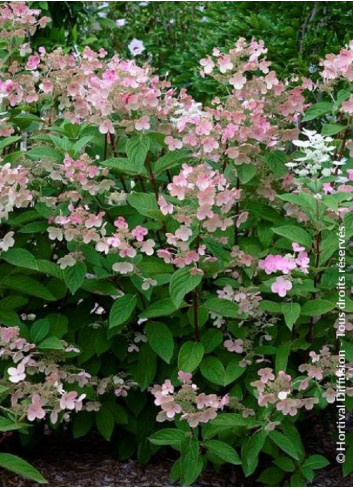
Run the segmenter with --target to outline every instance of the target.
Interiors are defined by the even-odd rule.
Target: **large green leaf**
[[[139,214],[148,217],[155,219],[160,219],[163,217],[161,213],[157,204],[156,199],[154,195],[148,193],[138,192],[133,192],[128,195],[127,200],[129,205],[130,205],[137,210]]]
[[[280,227],[272,228],[273,232],[277,234],[286,238],[292,242],[296,242],[304,246],[309,250],[311,249],[312,241],[310,236],[308,232],[298,226],[286,225]]]
[[[135,295],[127,294],[117,299],[116,299],[110,311],[109,320],[109,328],[114,328],[122,325],[129,319],[135,308],[137,303],[137,299]]]
[[[139,316],[141,318],[154,318],[172,315],[177,309],[174,303],[171,299],[167,298],[156,302],[148,306]]]
[[[32,480],[41,484],[47,483],[46,479],[31,465],[29,463],[17,456],[9,453],[0,453],[0,466],[9,471],[20,475],[25,478]]]
[[[0,279],[0,288],[6,288],[20,292],[25,294],[43,299],[50,301],[55,300],[54,295],[50,292],[46,286],[34,279],[28,276],[22,275],[9,275]]]
[[[239,318],[238,306],[234,303],[225,299],[215,297],[211,297],[206,301],[204,305],[209,311],[217,314],[223,317],[234,318]]]
[[[138,136],[127,140],[126,147],[126,152],[129,160],[134,167],[139,173],[143,169],[147,154],[150,147],[150,141],[148,137],[142,136]]]
[[[305,303],[302,307],[301,314],[305,316],[318,316],[326,313],[330,311],[336,307],[335,304],[326,300],[318,299],[313,299],[315,300],[310,300]]]
[[[204,353],[204,348],[202,344],[191,341],[187,341],[189,342],[184,343],[181,348],[179,354],[178,361],[178,365],[179,369],[185,372],[193,372],[197,368],[201,361],[203,357]]]
[[[174,341],[173,336],[168,326],[163,323],[157,322],[148,322],[145,328],[145,331],[147,336],[148,342],[151,347],[165,362],[169,363],[173,355],[174,347]]]
[[[171,277],[169,289],[172,300],[179,309],[183,301],[184,296],[189,292],[195,289],[200,283],[202,279],[201,275],[198,274],[194,275],[190,275],[191,267],[187,267],[177,270]]]
[[[283,303],[281,306],[281,312],[283,313],[286,324],[291,331],[293,327],[300,315],[301,307],[298,303],[291,302],[289,303]]]
[[[185,440],[186,432],[179,429],[172,428],[169,428],[158,431],[149,437],[149,439],[152,444],[161,446],[166,445],[172,445],[179,444]]]
[[[314,119],[318,118],[332,111],[333,107],[333,103],[331,102],[319,102],[319,103],[312,105],[306,112],[304,118],[303,116],[302,122],[310,121]]]
[[[219,458],[224,461],[232,464],[237,465],[241,464],[241,461],[235,449],[228,444],[222,441],[216,440],[211,440],[204,443],[204,445],[210,454],[215,455]]]
[[[108,407],[103,404],[100,409],[96,414],[96,425],[99,432],[108,442],[113,434],[115,422],[113,415]]]
[[[183,150],[169,152],[163,156],[153,163],[153,174],[158,175],[167,170],[169,170],[179,165],[186,160],[187,156],[189,155],[189,151],[182,149]]]
[[[87,268],[84,262],[77,262],[74,266],[68,267],[64,270],[63,277],[64,275],[64,280],[71,293],[74,294],[80,288],[84,281],[87,272]]]
[[[38,268],[37,262],[33,254],[27,250],[22,248],[10,248],[8,251],[1,254],[1,258],[12,265],[19,267],[37,270]]]

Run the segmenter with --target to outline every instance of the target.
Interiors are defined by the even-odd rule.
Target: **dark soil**
[[[45,436],[41,443],[30,453],[19,453],[37,468],[48,481],[49,486],[55,487],[115,487],[119,486],[128,487],[136,486],[143,487],[156,487],[179,486],[170,482],[169,474],[173,461],[166,456],[162,458],[158,456],[146,466],[142,466],[133,460],[119,461],[112,454],[108,443],[103,442],[100,437],[93,435],[84,439],[78,440],[56,440],[51,436]],[[318,487],[353,487],[353,474],[343,479],[340,466],[335,462],[335,442],[322,425],[315,423],[307,432],[305,443],[310,454],[319,453],[325,456],[331,461],[331,465],[317,473],[313,486]],[[202,474],[195,486],[200,487],[246,487],[257,486],[256,479],[243,479],[241,468],[225,465],[219,473],[211,469]],[[6,471],[0,469],[0,487],[33,487],[38,485]],[[3,452],[10,448],[6,443],[1,448]]]

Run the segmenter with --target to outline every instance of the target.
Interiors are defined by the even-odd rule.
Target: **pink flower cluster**
[[[53,180],[62,182],[66,189],[70,184],[77,189],[77,200],[82,197],[82,191],[86,191],[91,195],[95,195],[103,193],[107,191],[114,186],[114,181],[106,179],[99,179],[99,177],[107,177],[109,170],[93,164],[91,158],[86,154],[84,154],[75,160],[68,155],[64,157],[63,164],[53,164],[50,169],[50,178]],[[73,199],[75,198],[71,191],[70,197]],[[48,162],[46,165],[48,170]]]
[[[49,239],[61,241],[65,238],[67,242],[73,241],[82,242],[85,244],[94,243],[97,251],[105,254],[112,253],[116,254],[121,258],[133,259],[139,251],[149,256],[154,253],[155,242],[151,239],[145,239],[148,231],[145,227],[139,225],[130,231],[127,221],[122,217],[117,218],[114,222],[115,232],[108,236],[106,229],[106,222],[103,221],[104,213],[92,214],[86,207],[69,205],[68,209],[70,213],[69,215],[61,215],[51,218],[51,222],[57,226],[53,227],[48,227]],[[125,274],[133,271],[134,267],[132,263],[126,262],[118,262],[113,265],[113,270]],[[71,260],[71,266],[75,265],[75,260]]]
[[[309,266],[310,262],[309,257],[304,247],[301,246],[297,243],[293,243],[292,246],[294,252],[294,256],[289,254],[285,256],[277,255],[268,255],[264,260],[260,260],[258,266],[260,270],[264,270],[267,275],[279,272],[281,272],[286,275],[277,277],[271,286],[271,290],[281,297],[285,297],[287,292],[292,289],[292,282],[287,278],[293,271],[297,270],[305,274],[309,273]]]
[[[281,412],[285,415],[295,416],[300,408],[304,408],[307,410],[311,410],[320,400],[316,397],[293,397],[293,392],[294,390],[292,377],[281,370],[276,377],[271,368],[263,368],[258,371],[260,379],[251,383],[252,386],[256,388],[257,392],[259,406],[266,406],[271,405],[275,406],[276,410]]]
[[[0,6],[0,23],[2,34],[5,39],[13,38],[14,37],[23,38],[28,34],[33,35],[37,28],[44,28],[51,19],[47,17],[38,18],[42,10],[29,8],[26,2],[22,1],[15,2],[3,3]]]
[[[68,421],[71,413],[83,410],[99,410],[101,404],[98,398],[109,390],[114,390],[116,396],[126,396],[128,391],[132,384],[121,376],[114,376],[102,379],[95,378],[83,370],[65,364],[65,352],[78,351],[78,350],[63,343],[62,351],[54,357],[49,354],[45,355],[36,349],[36,345],[19,336],[19,327],[6,327],[0,326],[0,359],[12,362],[14,366],[7,368],[7,376],[1,382],[10,397],[11,410],[17,420],[25,417],[30,421],[41,420],[49,416],[51,423],[56,424],[59,419]],[[89,397],[84,393],[79,394],[77,390],[88,387]],[[68,387],[73,384],[77,385],[76,390]],[[96,393],[92,399],[92,392]]]
[[[174,204],[167,201],[164,196],[160,196],[158,201],[161,211],[165,216],[170,215],[179,223],[180,227],[173,233],[166,233],[167,242],[173,249],[161,249],[156,253],[167,263],[171,263],[181,268],[187,265],[197,264],[201,256],[205,255],[206,249],[205,245],[197,245],[191,248],[191,243],[203,230],[203,236],[213,233],[218,230],[224,231],[233,224],[232,217],[227,217],[236,201],[240,199],[241,191],[230,186],[225,177],[204,163],[195,167],[184,164],[179,175],[175,176],[167,188],[171,197],[177,199],[178,203]]]
[[[9,162],[0,166],[0,221],[8,219],[10,213],[17,208],[27,208],[33,201],[33,193],[28,189],[29,177],[29,170],[19,165],[12,167]]]
[[[347,383],[353,379],[353,365],[348,363],[344,364],[344,368],[339,368],[343,366],[340,364],[338,355],[332,355],[329,346],[325,346],[320,349],[319,353],[312,351],[309,353],[310,363],[306,363],[299,366],[299,371],[302,373],[306,373],[307,377],[302,380],[299,388],[304,389],[308,388],[310,381],[313,380],[322,384],[324,391],[321,395],[326,399],[328,403],[334,403],[336,398],[336,391],[337,385],[336,378],[343,375],[346,388],[346,394],[353,397],[353,387],[349,386]]]
[[[174,420],[176,415],[180,415],[180,419],[186,420],[190,427],[195,428],[201,423],[205,423],[217,417],[217,412],[225,407],[229,401],[229,396],[227,395],[220,397],[214,394],[197,393],[198,388],[192,381],[192,374],[179,371],[178,378],[181,383],[181,386],[177,391],[168,378],[162,385],[155,386],[150,390],[155,398],[155,405],[160,406],[161,410],[157,417],[157,421],[161,422]]]

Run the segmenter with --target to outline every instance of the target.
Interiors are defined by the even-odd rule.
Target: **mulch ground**
[[[159,487],[178,486],[170,482],[169,474],[173,461],[167,458],[156,458],[146,466],[142,466],[133,460],[119,461],[113,456],[108,445],[97,436],[93,435],[87,438],[79,440],[65,440],[58,441],[49,436],[44,437],[39,447],[35,447],[32,454],[25,454],[25,458],[37,468],[48,481],[49,486],[68,487],[114,487],[118,486],[129,487],[135,486],[144,487]],[[313,484],[314,487],[353,487],[353,474],[344,479],[341,474],[341,467],[334,461],[335,453],[335,442],[324,427],[316,424],[314,428],[308,431],[305,443],[310,453],[321,453],[334,462],[319,472]],[[259,486],[255,479],[244,480],[240,467],[225,465],[219,473],[211,469],[202,475],[194,486],[201,487],[244,487]],[[34,487],[39,485],[0,469],[0,487],[22,487],[27,486]],[[7,447],[1,446],[3,452]]]

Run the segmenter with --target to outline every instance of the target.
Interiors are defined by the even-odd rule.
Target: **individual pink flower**
[[[37,55],[32,55],[28,58],[26,67],[30,70],[36,70],[40,63],[40,57]]]
[[[185,226],[181,226],[175,233],[176,238],[177,238],[185,242],[192,236],[192,231],[189,227]]]
[[[293,251],[297,252],[301,252],[305,251],[305,248],[297,243],[298,242],[294,242],[293,241],[292,246]]]
[[[173,214],[174,207],[172,204],[168,203],[166,199],[162,196],[159,196],[158,203],[161,211],[163,215]]]
[[[135,129],[138,131],[146,130],[150,129],[150,121],[149,116],[145,115],[147,116],[143,116],[135,122]]]
[[[167,136],[164,141],[167,145],[169,150],[173,151],[174,150],[181,149],[183,145],[181,141],[176,139],[171,136]]]
[[[43,408],[41,397],[37,394],[33,394],[32,397],[32,401],[28,409],[27,414],[27,418],[29,421],[33,421],[36,419],[42,419],[44,418],[46,414],[44,409]]]
[[[263,368],[258,371],[258,375],[260,375],[260,378],[261,382],[266,383],[269,381],[271,381],[275,380],[275,375],[273,374],[273,370],[270,368]]]
[[[229,352],[233,352],[241,354],[242,352],[243,354],[243,341],[240,339],[233,340],[229,339],[224,342],[224,346]]]
[[[207,57],[200,60],[200,64],[203,68],[203,72],[206,74],[208,74],[212,73],[215,64],[210,56],[207,56]]]
[[[132,236],[134,236],[135,237],[137,241],[141,242],[143,241],[145,236],[148,234],[148,230],[144,227],[140,226],[136,226],[131,232]]]
[[[245,84],[247,80],[241,72],[237,72],[229,79],[229,83],[234,87],[234,89],[238,90],[242,89]]]
[[[107,119],[105,119],[99,126],[99,130],[101,134],[108,134],[106,133],[114,134],[115,130],[113,125],[111,121]]]
[[[71,410],[75,409],[75,404],[77,397],[77,392],[75,391],[71,391],[63,394],[60,400],[60,408],[64,410],[64,409],[68,409]]]
[[[190,373],[185,372],[180,370],[178,373],[178,379],[182,382],[186,384],[190,384],[192,380],[192,374]]]
[[[114,263],[112,267],[113,271],[120,273],[124,275],[133,272],[134,268],[134,266],[132,263],[126,262],[116,262],[118,263]]]
[[[285,297],[288,291],[292,289],[292,283],[287,279],[283,276],[281,276],[276,278],[276,279],[271,286],[271,288],[272,292],[277,294],[281,297]]]
[[[149,239],[143,242],[141,247],[140,250],[148,256],[149,256],[153,255],[154,251],[155,242],[151,239]]]
[[[17,383],[25,379],[26,378],[25,369],[25,365],[24,363],[20,363],[17,367],[12,367],[8,368],[9,380],[13,383]]]
[[[322,397],[326,398],[326,399],[329,404],[333,404],[336,400],[336,391],[332,388],[328,388],[322,395]]]

